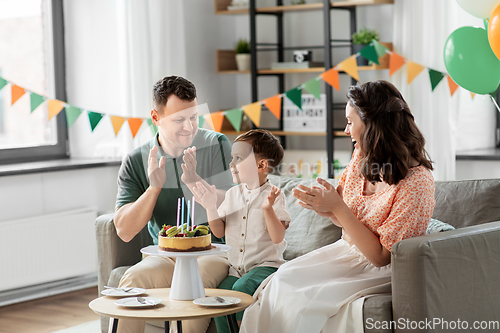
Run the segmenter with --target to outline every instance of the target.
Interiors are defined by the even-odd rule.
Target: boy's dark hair
[[[254,154],[261,158],[265,158],[268,162],[269,166],[274,168],[278,166],[282,159],[284,155],[284,150],[280,143],[279,139],[270,132],[266,130],[260,129],[254,129],[249,131],[238,136],[235,140],[235,142],[247,142],[252,146]]]
[[[161,113],[163,112],[163,108],[166,104],[168,99],[171,95],[175,95],[180,99],[186,101],[193,101],[196,97],[196,89],[193,83],[186,79],[178,76],[168,76],[161,79],[154,85],[153,90],[153,100],[156,110]]]

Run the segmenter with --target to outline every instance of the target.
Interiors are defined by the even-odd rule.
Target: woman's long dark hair
[[[432,162],[424,148],[425,140],[422,134],[416,125],[414,118],[407,104],[398,90],[394,85],[386,81],[380,80],[350,87],[347,93],[348,102],[356,111],[366,126],[359,143],[363,154],[360,171],[368,181],[373,182],[383,181],[391,185],[396,184],[401,180],[405,178],[409,171],[412,158],[427,169],[432,170]]]

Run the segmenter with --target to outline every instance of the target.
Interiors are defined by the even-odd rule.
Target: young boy
[[[216,186],[206,187],[198,182],[193,190],[196,199],[207,211],[207,215],[212,233],[219,238],[225,236],[227,244],[232,247],[227,256],[230,264],[228,277],[219,285],[219,289],[230,289],[240,291],[252,295],[264,279],[276,271],[280,265],[284,263],[282,255],[286,247],[284,236],[290,221],[290,217],[284,196],[279,189],[270,184],[267,176],[282,160],[284,151],[277,138],[268,131],[255,129],[238,136],[232,146],[230,169],[235,183],[240,184],[226,191],[225,199],[217,210],[216,205]],[[230,332],[225,317],[215,318],[218,332]],[[240,322],[243,316],[243,311],[236,314],[236,319]]]

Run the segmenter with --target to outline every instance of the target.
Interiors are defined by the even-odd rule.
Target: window
[[[0,163],[25,162],[68,157],[67,148],[67,131],[65,113],[61,112],[49,122],[46,102],[41,103],[32,113],[30,91],[42,96],[65,101],[64,58],[64,44],[62,0],[0,0],[0,77],[25,89],[26,93],[11,106],[11,85],[5,86],[0,92]]]

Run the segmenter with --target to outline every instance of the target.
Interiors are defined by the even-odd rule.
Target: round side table
[[[234,324],[230,315],[245,309],[253,302],[253,297],[247,294],[236,291],[220,289],[204,289],[206,296],[225,296],[236,297],[242,300],[239,304],[221,307],[208,307],[195,304],[190,300],[175,300],[170,297],[171,288],[161,288],[159,289],[147,289],[145,296],[154,297],[162,299],[162,303],[150,308],[129,308],[116,305],[115,302],[118,298],[106,296],[99,297],[90,302],[89,307],[97,314],[114,318],[112,333],[116,333],[119,319],[127,319],[149,321],[165,321],[165,332],[168,332],[169,321],[177,321],[178,332],[182,332],[181,320],[208,318],[226,316],[228,320],[230,331],[234,332],[233,326]]]

